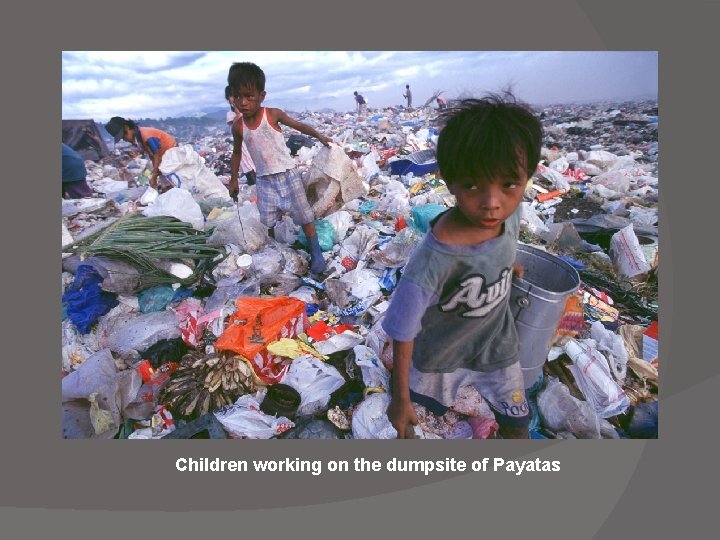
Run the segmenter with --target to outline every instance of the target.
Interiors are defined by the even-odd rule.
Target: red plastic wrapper
[[[345,256],[341,261],[341,265],[348,270],[352,270],[356,268],[358,262],[349,256]]]
[[[174,362],[167,362],[156,369],[152,367],[152,366],[148,360],[143,360],[136,368],[142,378],[144,383],[155,386],[159,386],[165,383],[170,376],[179,366],[179,364]]]
[[[353,325],[347,325],[329,326],[325,321],[320,321],[311,327],[306,331],[307,335],[316,341],[322,341],[328,339],[334,335],[339,334],[347,330],[354,330]]]

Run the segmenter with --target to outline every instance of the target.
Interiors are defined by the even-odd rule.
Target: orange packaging
[[[304,330],[306,317],[305,310],[305,303],[296,298],[290,297],[260,298],[254,297],[241,297],[236,300],[236,311],[230,317],[224,331],[215,343],[216,350],[229,350],[249,359],[255,358],[257,354],[266,349],[266,345],[282,337],[293,337]]]
[[[539,202],[544,202],[553,198],[558,197],[565,193],[565,191],[563,190],[557,190],[546,193],[539,193],[535,196]]]

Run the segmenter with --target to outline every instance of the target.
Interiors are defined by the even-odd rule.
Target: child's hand
[[[519,279],[522,279],[524,276],[524,269],[521,264],[517,261],[516,260],[513,264],[513,275]]]
[[[236,179],[234,183],[231,179],[228,185],[228,190],[230,195],[232,199],[236,202],[238,201],[239,187],[238,181]]]
[[[398,439],[410,438],[414,438],[412,431],[411,425],[418,425],[418,419],[411,402],[408,400],[400,400],[393,398],[387,410],[387,414],[390,421],[398,433]]]
[[[333,142],[332,140],[325,136],[321,135],[319,138],[320,141],[324,146],[329,148],[330,147],[330,143]]]

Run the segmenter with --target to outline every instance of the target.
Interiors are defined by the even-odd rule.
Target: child
[[[356,91],[354,91],[354,94],[356,102],[356,110],[357,114],[364,114],[367,109],[367,103],[364,97]]]
[[[254,185],[256,182],[256,175],[255,166],[250,156],[244,143],[243,142],[240,166],[240,173],[245,175],[248,185]],[[241,117],[241,114],[236,110],[233,97],[231,95],[231,90],[229,84],[225,88],[225,98],[228,102],[230,106],[230,110],[226,116],[226,123],[231,126],[235,121]]]
[[[130,143],[135,143],[143,149],[144,153],[152,159],[153,171],[149,181],[150,186],[154,188],[158,187],[159,166],[166,151],[177,146],[175,138],[163,131],[155,128],[145,127],[140,127],[133,121],[121,117],[115,116],[105,125],[105,129],[113,136],[116,143],[121,139]]]
[[[236,196],[238,189],[238,171],[242,155],[242,147],[244,142],[256,166],[257,201],[262,223],[268,227],[273,227],[282,210],[289,211],[294,222],[302,227],[310,245],[311,262],[310,272],[318,275],[325,270],[325,263],[315,228],[313,211],[308,202],[302,181],[287,147],[279,124],[283,124],[316,138],[328,148],[331,141],[311,127],[292,119],[282,109],[261,107],[265,97],[265,73],[256,65],[249,62],[233,63],[229,70],[228,81],[236,109],[241,113],[242,119],[233,123],[232,132],[234,140],[229,189],[231,195]]]
[[[417,420],[411,401],[424,405],[435,414],[443,415],[454,402],[459,387],[473,384],[493,408],[502,438],[527,438],[529,419],[522,372],[518,359],[518,338],[509,304],[509,295],[513,273],[523,275],[515,260],[524,190],[539,161],[542,136],[541,125],[529,109],[519,103],[509,94],[505,98],[491,94],[481,100],[464,100],[459,108],[447,110],[445,126],[439,136],[437,151],[438,166],[450,192],[455,195],[458,204],[433,220],[430,230],[407,263],[382,324],[383,328],[393,340],[392,400],[387,413],[400,438],[406,437]]]

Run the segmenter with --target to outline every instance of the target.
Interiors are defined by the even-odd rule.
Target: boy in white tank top
[[[254,164],[251,157],[244,144],[242,146],[242,153],[239,172],[240,175],[245,175],[246,179],[248,185],[255,185],[256,179],[255,165]],[[226,113],[226,122],[230,127],[237,120],[241,118],[241,114],[236,109],[231,96],[231,90],[229,84],[225,89],[225,98],[228,102],[231,110]]]
[[[232,196],[236,197],[239,190],[238,175],[244,145],[252,158],[256,168],[257,201],[262,223],[268,227],[273,227],[283,211],[287,211],[295,223],[302,227],[310,245],[311,262],[310,272],[318,275],[325,270],[325,263],[315,228],[313,211],[308,202],[302,181],[295,167],[295,163],[286,144],[279,124],[283,124],[315,138],[328,148],[331,140],[318,132],[312,127],[292,119],[282,109],[261,107],[266,95],[264,71],[251,62],[233,63],[230,68],[227,82],[231,89],[231,98],[235,108],[242,116],[242,121],[235,121],[232,126],[233,142],[233,152],[231,162],[231,177],[228,188]]]

